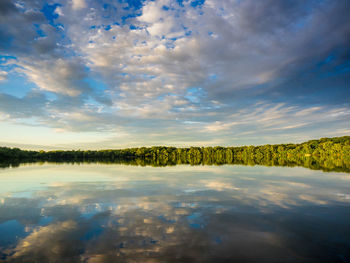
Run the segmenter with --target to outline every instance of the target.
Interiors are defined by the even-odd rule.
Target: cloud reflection
[[[232,167],[202,167],[199,172],[196,167],[158,168],[129,168],[116,167],[112,173],[111,166],[98,166],[101,179],[111,172],[111,181],[90,182],[89,173],[84,180],[56,183],[54,178],[45,187],[35,190],[27,198],[17,198],[18,192],[3,198],[0,206],[1,224],[13,220],[18,221],[27,231],[14,243],[9,243],[0,248],[3,260],[7,262],[116,262],[218,262],[254,262],[258,257],[263,262],[325,262],[337,259],[349,259],[348,247],[349,225],[349,200],[344,197],[349,188],[341,184],[341,175],[296,168]],[[48,171],[45,167],[30,168],[38,174],[43,170]],[[335,245],[337,239],[336,254],[329,253],[329,249]],[[71,166],[65,166],[66,172],[73,173],[75,168]],[[94,165],[85,165],[82,169],[94,170]],[[293,178],[289,175],[298,172]],[[196,191],[183,191],[190,188]],[[118,183],[123,181],[123,188]]]

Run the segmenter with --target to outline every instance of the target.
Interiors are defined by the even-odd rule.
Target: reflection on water
[[[181,165],[242,165],[253,166],[257,165],[266,166],[302,167],[314,170],[320,170],[328,172],[346,172],[350,173],[350,156],[346,155],[345,156],[336,154],[325,156],[292,155],[280,156],[265,156],[263,159],[260,155],[247,157],[237,156],[233,157],[232,155],[223,153],[212,156],[203,156],[206,157],[188,155],[183,158],[179,158],[174,155],[162,155],[146,158],[128,157],[130,158],[110,158],[111,156],[87,159],[81,158],[54,158],[44,161],[40,161],[43,163],[48,161],[52,163],[60,164],[64,164],[68,162],[73,164],[86,163],[120,164],[134,166],[148,166],[159,167]],[[24,160],[14,159],[0,161],[0,168],[18,167],[26,164],[33,163],[36,161]]]
[[[350,262],[350,175],[343,173],[327,173],[299,168],[228,166],[182,166],[157,168],[117,165],[89,164],[76,165],[68,164],[61,165],[46,164],[42,165],[28,165],[10,169],[0,170],[0,262],[231,262]]]

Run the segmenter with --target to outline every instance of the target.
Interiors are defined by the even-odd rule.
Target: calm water
[[[82,165],[60,164],[34,164],[0,170],[0,262],[350,262],[350,173],[326,173],[303,168],[227,166],[182,166],[155,168],[120,165],[86,164]]]

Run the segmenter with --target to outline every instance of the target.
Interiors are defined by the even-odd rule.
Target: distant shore
[[[342,136],[344,137],[324,138],[313,140],[298,144],[282,144],[255,146],[225,147],[218,146],[214,147],[194,147],[180,148],[163,146],[145,147],[121,149],[111,149],[94,151],[88,150],[29,151],[16,148],[0,147],[0,162],[5,164],[27,162],[93,162],[116,163],[124,163],[140,165],[149,165],[158,166],[182,164],[200,165],[201,164],[209,165],[214,164],[234,164],[280,166],[301,166],[313,169],[321,169],[327,171],[337,170],[344,171],[350,171],[350,136]]]

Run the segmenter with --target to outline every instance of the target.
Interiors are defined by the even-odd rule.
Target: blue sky
[[[350,135],[350,2],[346,0],[311,1],[267,0],[262,1],[244,0],[151,1],[133,0],[101,1],[79,0],[36,1],[2,0],[0,4],[0,145],[36,149],[93,149],[159,145],[187,146],[192,145],[235,145],[297,142],[322,137]]]

